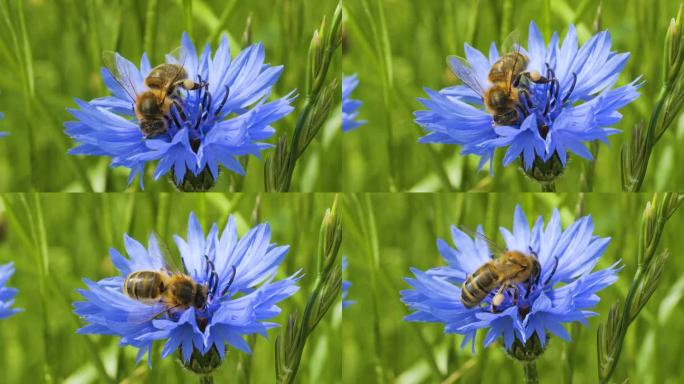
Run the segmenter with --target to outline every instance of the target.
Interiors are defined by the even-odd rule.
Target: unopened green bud
[[[328,41],[329,46],[333,49],[337,48],[341,44],[342,40],[342,7],[339,3],[335,10],[329,36]]]
[[[510,348],[505,352],[511,357],[522,362],[533,362],[544,353],[545,349],[548,344],[550,336],[547,332],[546,337],[547,343],[542,347],[541,341],[535,332],[527,341],[524,345],[517,337]]]
[[[525,169],[524,164],[524,159],[521,155],[521,165],[527,176],[543,185],[547,185],[553,183],[559,176],[563,174],[565,168],[562,163],[557,153],[555,153],[549,160],[545,161],[539,157],[536,156],[530,169]]]
[[[207,166],[197,175],[194,175],[191,171],[186,171],[184,178],[180,183],[176,183],[176,177],[173,168],[169,174],[171,180],[177,189],[182,192],[205,192],[210,190],[215,186],[216,182]]]
[[[177,360],[184,368],[198,375],[203,376],[209,375],[219,367],[223,363],[218,352],[214,346],[205,354],[201,354],[199,350],[194,349],[190,358],[186,363],[183,359],[181,348],[177,349]]]

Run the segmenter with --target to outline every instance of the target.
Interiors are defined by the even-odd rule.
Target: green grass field
[[[399,300],[412,266],[424,270],[445,264],[436,247],[438,237],[450,241],[450,225],[483,226],[487,234],[502,243],[497,227],[511,227],[515,204],[520,204],[530,222],[559,208],[564,228],[580,214],[593,216],[594,235],[613,239],[596,268],[606,268],[620,259],[623,266],[616,283],[603,290],[588,328],[565,325],[575,339],[571,343],[554,336],[537,363],[541,384],[600,383],[597,344],[599,325],[607,322],[612,303],[628,301],[631,285],[644,269],[641,227],[647,202],[666,191],[684,191],[684,121],[675,110],[672,124],[653,146],[640,193],[623,193],[621,150],[637,137],[635,125],[648,122],[662,96],[666,32],[681,3],[675,0],[471,0],[0,0],[0,131],[10,135],[0,138],[0,265],[14,261],[16,272],[7,285],[19,289],[15,305],[25,310],[0,322],[0,383],[182,383],[199,381],[172,358],[160,359],[161,342],[153,348],[153,368],[135,363],[136,349],[118,346],[118,337],[75,334],[85,323],[72,312],[83,278],[97,280],[116,274],[107,250],[124,250],[124,233],[144,242],[152,231],[171,244],[172,256],[179,257],[172,235],[185,236],[189,212],[196,213],[206,232],[213,222],[222,228],[232,213],[241,236],[257,222],[270,222],[273,242],[291,246],[277,279],[303,269],[299,292],[281,303],[282,313],[272,320],[284,326],[290,314],[304,311],[310,294],[317,293],[318,256],[330,249],[319,245],[325,213],[336,202],[344,233],[339,254],[350,260],[343,279],[352,283],[347,299],[356,303],[343,310],[337,299],[306,343],[296,383],[452,384],[457,383],[521,383],[524,379],[520,364],[507,356],[499,341],[483,349],[484,332],[478,334],[475,354],[459,347],[463,337],[444,333],[443,324],[404,322],[410,310]],[[250,158],[244,179],[224,169],[212,193],[179,194],[167,177],[153,181],[154,166],[146,167],[144,192],[137,184],[127,185],[128,169],[109,167],[110,158],[66,154],[76,144],[63,132],[76,98],[90,100],[108,94],[100,75],[103,51],[116,51],[137,64],[145,51],[154,65],[179,46],[182,33],[187,30],[198,48],[208,43],[215,49],[222,34],[227,34],[234,58],[247,41],[264,43],[267,63],[286,67],[270,99],[298,90],[293,113],[273,124],[276,131],[269,144],[284,136],[292,143],[296,127],[316,126],[316,118],[298,119],[307,110],[307,88],[315,57],[309,53],[312,36],[324,20],[327,29],[340,2],[343,12],[341,49],[334,50],[325,83],[356,73],[361,83],[351,97],[362,102],[359,118],[368,123],[343,135],[340,89],[320,100],[331,100],[332,106],[317,135],[296,162],[289,193],[265,193],[265,163],[277,150],[264,150],[264,159]],[[599,147],[595,163],[572,155],[566,172],[555,182],[557,193],[545,193],[515,165],[502,167],[503,150],[495,156],[495,176],[477,169],[476,157],[459,155],[459,146],[417,143],[425,133],[413,120],[426,87],[436,90],[459,83],[446,64],[447,55],[462,55],[465,42],[484,52],[493,41],[500,45],[512,31],[518,31],[525,46],[531,20],[536,22],[547,41],[555,30],[563,38],[571,24],[576,25],[581,45],[598,30],[610,30],[613,50],[632,53],[616,84],[623,85],[642,76],[641,97],[621,110],[620,133]],[[670,250],[656,289],[627,331],[610,383],[671,384],[684,382],[681,365],[684,306],[684,243],[680,243],[684,213],[677,211],[666,224],[656,251]],[[276,383],[275,341],[283,327],[268,332],[268,339],[257,338],[252,357],[232,348],[214,377],[216,383]],[[684,104],[684,80],[679,80],[681,95]]]
[[[587,41],[593,32],[598,2],[589,0],[477,1],[463,2],[444,0],[411,1],[345,0],[344,5],[347,33],[342,69],[345,75],[357,73],[361,83],[352,96],[363,101],[361,117],[369,123],[344,138],[344,186],[346,191],[539,191],[539,186],[524,176],[517,166],[500,167],[503,151],[497,155],[494,179],[485,170],[477,174],[477,158],[459,156],[459,146],[418,144],[417,139],[425,134],[413,120],[413,112],[425,108],[415,99],[425,96],[423,86],[436,90],[458,83],[445,63],[448,55],[464,56],[463,46],[465,42],[482,51],[487,51],[491,42],[501,43],[514,29],[519,32],[522,44],[526,45],[529,22],[533,20],[538,24],[547,42],[555,30],[563,38],[570,23],[577,25],[580,44]],[[661,85],[664,36],[671,18],[676,16],[679,0],[657,1],[643,0],[625,1],[603,0],[600,28],[610,30],[613,50],[632,54],[618,82],[621,86],[642,74],[644,82],[639,99],[621,110],[625,118],[615,127],[624,132],[611,138],[609,147],[602,144],[596,161],[593,183],[583,184],[579,181],[592,171],[592,163],[573,156],[566,172],[557,182],[557,191],[620,191],[620,149],[630,136],[636,123],[648,120]],[[684,125],[676,121],[654,149],[642,191],[681,190],[684,180],[676,165],[684,161],[678,149],[684,142]]]
[[[195,195],[161,194],[19,195],[3,195],[0,212],[5,231],[0,244],[0,263],[14,261],[17,271],[10,284],[20,289],[16,305],[26,310],[2,322],[0,329],[0,383],[52,382],[57,383],[170,383],[197,382],[196,377],[181,368],[174,358],[160,359],[161,344],[155,347],[152,370],[145,363],[135,364],[135,349],[118,347],[118,338],[110,336],[81,336],[74,332],[85,324],[72,313],[71,302],[82,299],[75,290],[83,287],[82,278],[95,280],[116,274],[107,250],[112,247],[123,252],[123,233],[145,242],[152,230],[167,241],[174,257],[179,256],[173,242],[173,233],[185,237],[188,215],[192,210],[196,213],[206,231],[214,221],[223,229],[229,214],[235,215],[239,234],[243,235],[252,225],[256,194],[217,194]],[[270,222],[273,242],[291,247],[277,278],[288,276],[301,268],[304,273],[300,291],[282,303],[282,314],[272,320],[283,325],[291,311],[303,309],[316,277],[316,250],[320,225],[325,211],[333,202],[333,195],[287,195],[270,194],[261,196],[257,222]],[[340,331],[342,318],[340,305],[336,303],[307,342],[299,373],[300,382],[339,382],[341,375]],[[215,375],[216,382],[245,383],[238,365],[249,366],[253,383],[273,383],[275,379],[274,360],[274,341],[280,330],[269,331],[269,339],[257,338],[251,363],[246,360],[248,355],[232,350]]]
[[[294,105],[296,110],[273,126],[278,133],[269,141],[274,143],[277,136],[286,133],[290,136],[306,98],[302,95],[305,84],[307,53],[312,34],[326,15],[330,20],[337,0],[308,1],[292,0],[278,1],[272,0],[244,1],[198,0],[192,1],[170,0],[145,1],[123,0],[52,1],[40,0],[2,0],[3,26],[0,30],[0,72],[13,75],[0,77],[0,110],[6,114],[0,124],[0,131],[8,131],[12,135],[0,141],[0,191],[25,191],[31,188],[40,191],[123,191],[127,190],[127,169],[110,169],[108,158],[66,155],[67,150],[75,145],[63,132],[63,123],[73,119],[66,109],[75,107],[74,98],[88,100],[108,94],[100,77],[103,51],[116,51],[137,64],[143,52],[147,52],[153,65],[160,62],[165,54],[180,46],[181,33],[188,31],[198,48],[209,42],[215,50],[222,34],[228,34],[233,58],[240,51],[248,19],[251,15],[251,41],[263,41],[267,63],[286,67],[271,97],[284,95],[297,88],[299,96]],[[292,189],[300,191],[335,191],[341,189],[341,180],[333,173],[324,171],[340,164],[340,112],[332,114],[314,143],[298,163]],[[227,171],[222,174],[215,191],[263,191],[263,160],[251,158],[244,180],[238,180]],[[146,192],[173,191],[171,183],[164,177],[155,183],[152,178],[153,167],[148,167],[145,178]],[[339,54],[331,70],[331,78],[339,74]],[[273,150],[263,153],[269,157]],[[128,189],[137,190],[137,184]]]
[[[443,324],[406,322],[401,319],[410,313],[400,301],[399,291],[410,287],[401,279],[410,275],[409,267],[424,269],[445,265],[436,247],[436,240],[441,237],[451,243],[449,226],[463,224],[473,229],[482,223],[486,234],[502,241],[496,227],[511,227],[515,205],[519,203],[531,223],[541,214],[548,221],[554,207],[559,208],[564,229],[575,217],[578,194],[403,194],[374,194],[346,197],[346,253],[349,259],[348,280],[352,281],[349,298],[358,302],[344,311],[343,342],[345,383],[522,383],[521,365],[504,354],[499,342],[483,350],[481,342],[483,334],[479,334],[475,356],[468,348],[460,349],[461,336],[443,335]],[[684,217],[679,211],[668,223],[662,236],[660,249],[669,248],[670,254],[658,289],[646,307],[629,329],[622,354],[611,382],[622,383],[628,378],[630,383],[679,383],[684,379],[680,365],[682,324],[679,320],[684,313],[680,302],[684,288],[684,279],[681,274],[684,264],[679,256],[683,251],[679,238]],[[642,194],[590,194],[585,196],[583,212],[594,217],[594,235],[613,238],[596,268],[604,268],[621,259],[624,265],[616,283],[599,293],[601,300],[595,311],[599,315],[590,320],[588,329],[582,327],[574,345],[574,383],[597,383],[596,336],[598,323],[606,321],[609,305],[618,300],[623,301],[635,271],[641,214],[650,196]],[[563,356],[564,348],[571,345],[554,336],[538,362],[540,383],[570,383],[564,379],[567,360]]]

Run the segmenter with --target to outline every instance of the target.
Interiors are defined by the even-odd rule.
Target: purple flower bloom
[[[357,100],[351,99],[351,92],[358,86],[359,81],[355,74],[350,76],[344,77],[342,83],[342,128],[344,132],[354,129],[366,123],[365,119],[356,121],[358,115],[358,110],[362,103]]]
[[[206,171],[217,181],[220,165],[240,175],[245,173],[237,157],[248,155],[260,156],[260,152],[272,145],[262,142],[275,134],[271,124],[291,112],[292,93],[267,103],[272,88],[282,73],[283,67],[265,64],[265,52],[261,43],[253,44],[232,60],[228,40],[224,35],[213,58],[208,43],[199,57],[191,40],[184,33],[179,54],[190,79],[198,83],[206,82],[209,86],[196,90],[183,90],[179,109],[172,107],[163,133],[145,138],[134,112],[134,97],[145,90],[144,80],[153,68],[144,53],[139,67],[117,54],[115,59],[119,77],[125,77],[121,83],[108,68],[102,68],[102,77],[112,96],[103,97],[88,102],[76,99],[79,108],[68,110],[78,120],[65,123],[66,131],[78,144],[69,153],[112,157],[112,166],[122,166],[130,169],[129,184],[143,171],[148,162],[158,161],[154,174],[155,181],[172,170],[175,183],[180,185],[188,173],[197,176]],[[167,54],[167,63],[179,64],[179,59]]]
[[[492,304],[494,292],[490,293],[478,307],[466,308],[461,301],[461,287],[466,278],[482,265],[492,259],[491,252],[486,241],[478,237],[472,238],[456,227],[452,227],[452,237],[456,250],[440,238],[437,242],[438,249],[448,265],[431,269],[425,272],[414,268],[410,269],[416,277],[404,279],[413,288],[401,292],[403,302],[414,312],[406,317],[406,321],[439,322],[444,324],[446,333],[455,333],[465,335],[462,346],[473,341],[478,330],[486,330],[485,347],[501,337],[508,351],[516,339],[524,344],[536,333],[542,346],[547,342],[547,331],[565,340],[571,339],[562,323],[579,321],[587,326],[587,318],[596,314],[590,310],[600,301],[596,293],[617,280],[618,262],[606,269],[592,272],[611,239],[593,235],[593,221],[589,215],[581,218],[562,231],[559,212],[555,209],[546,228],[540,215],[531,230],[525,216],[520,207],[516,207],[512,232],[502,227],[501,232],[506,244],[506,249],[536,255],[541,267],[540,277],[534,281],[517,284],[517,298],[513,289],[504,290],[504,301],[495,308]],[[483,233],[480,226],[478,232]]]
[[[488,57],[466,43],[465,48],[466,60],[450,56],[448,65],[464,84],[443,89],[438,92],[427,89],[428,98],[420,100],[428,109],[415,112],[415,122],[427,130],[428,134],[419,140],[423,143],[461,144],[463,155],[474,154],[481,157],[479,168],[492,159],[496,148],[507,148],[503,164],[507,165],[522,157],[525,170],[530,170],[536,158],[545,162],[557,155],[563,168],[567,165],[567,151],[589,160],[594,160],[585,143],[598,140],[608,143],[608,137],[620,131],[611,128],[623,117],[618,110],[639,97],[637,79],[625,86],[614,88],[617,79],[629,57],[629,53],[617,53],[611,50],[611,38],[608,31],[599,32],[579,49],[575,27],[571,25],[562,44],[555,32],[547,46],[535,22],[530,23],[527,49],[519,47],[521,53],[529,59],[526,72],[536,71],[549,82],[537,83],[523,79],[517,89],[526,91],[528,96],[521,95],[517,108],[518,120],[509,126],[495,124],[493,116],[484,106],[484,94],[491,86],[488,77],[490,69],[501,56],[497,48],[492,42]]]
[[[15,271],[13,263],[2,265],[0,265],[0,319],[6,318],[22,310],[21,309],[11,308],[14,303],[14,298],[18,291],[16,288],[9,288],[5,286],[9,278],[13,275]]]
[[[89,324],[77,331],[82,334],[107,334],[121,337],[121,344],[139,348],[138,361],[151,350],[153,341],[166,340],[161,354],[164,358],[180,349],[184,362],[188,362],[194,349],[205,355],[214,347],[221,358],[225,358],[226,344],[246,353],[252,353],[243,336],[257,333],[267,337],[267,330],[279,325],[266,321],[280,313],[277,303],[293,295],[298,289],[299,272],[282,280],[275,280],[276,274],[288,251],[289,246],[277,246],[270,242],[271,232],[268,224],[261,224],[251,229],[246,235],[239,239],[232,215],[221,235],[215,223],[206,236],[195,215],[191,214],[189,219],[187,240],[175,235],[175,241],[181,256],[184,272],[199,284],[207,286],[209,293],[206,305],[202,308],[175,309],[170,311],[161,303],[150,305],[130,298],[122,292],[123,282],[131,272],[145,270],[168,271],[155,236],[150,237],[147,248],[129,236],[124,237],[127,258],[114,249],[110,250],[111,260],[121,274],[95,282],[84,279],[88,289],[78,290],[86,301],[76,302],[74,312]]]

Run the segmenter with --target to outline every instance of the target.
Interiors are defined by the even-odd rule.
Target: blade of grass
[[[158,0],[148,0],[146,13],[145,20],[144,43],[143,42],[144,51],[152,58],[156,58],[155,53],[157,30],[157,23],[159,11],[159,6]]]

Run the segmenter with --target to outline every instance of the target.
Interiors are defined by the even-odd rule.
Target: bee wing
[[[138,92],[131,77],[130,70],[124,59],[118,53],[111,51],[105,51],[103,54],[103,64],[110,72],[120,86],[132,101],[136,100]]]
[[[520,52],[521,48],[520,41],[520,32],[517,30],[512,30],[506,37],[502,42],[501,49],[502,53]]]
[[[490,251],[494,253],[496,257],[497,256],[507,251],[496,242],[482,233],[475,231],[463,225],[459,225],[458,228],[475,239],[479,239],[487,243],[490,248]]]
[[[148,245],[150,252],[160,256],[163,262],[163,267],[165,271],[169,274],[181,274],[185,269],[184,264],[182,270],[171,253],[170,248],[166,242],[162,237],[155,232],[151,232],[149,236]]]
[[[161,302],[152,305],[142,304],[142,302],[139,308],[132,312],[129,312],[127,319],[127,322],[132,325],[139,325],[147,322],[156,318],[161,315],[165,312],[170,310]]]
[[[477,75],[471,64],[466,59],[456,56],[449,56],[447,59],[448,64],[452,70],[461,81],[479,95],[484,95],[484,88],[478,79]]]

